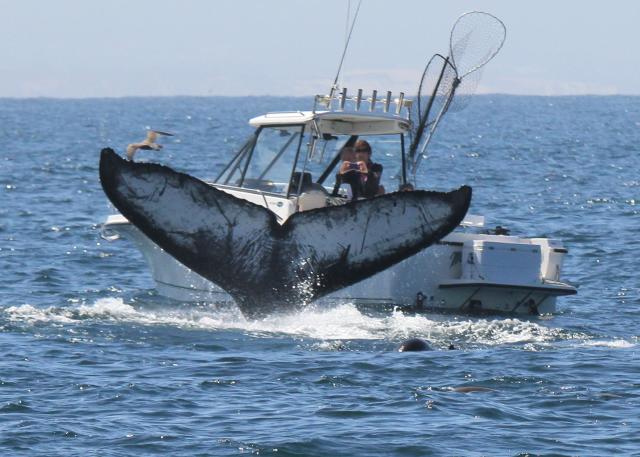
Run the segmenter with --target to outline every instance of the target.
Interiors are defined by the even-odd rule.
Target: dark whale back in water
[[[110,148],[101,150],[100,178],[105,193],[118,210],[150,239],[187,267],[226,290],[235,300],[245,315],[257,315],[295,307],[365,279],[415,254],[448,234],[462,221],[471,200],[471,188],[465,186],[448,193],[421,191],[392,193],[371,199],[296,213],[281,225],[274,214],[263,207],[235,197],[191,176],[154,163],[136,163],[124,160]]]
[[[406,340],[399,346],[398,351],[401,352],[411,352],[426,351],[431,350],[427,342],[419,338],[411,338]]]

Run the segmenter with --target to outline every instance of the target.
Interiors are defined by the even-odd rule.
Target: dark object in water
[[[461,222],[470,204],[472,188],[465,186],[448,193],[421,191],[393,193],[367,200],[295,213],[283,225],[279,224],[275,214],[263,207],[235,197],[191,176],[154,163],[137,163],[124,160],[111,149],[102,149],[100,163],[100,178],[105,193],[118,210],[151,240],[184,265],[221,287],[232,296],[243,313],[250,316],[291,309],[367,278],[415,254],[448,234]]]
[[[453,392],[464,393],[485,392],[493,392],[496,390],[480,386],[460,386],[462,387],[457,387],[453,388]]]
[[[494,231],[493,231],[495,235],[503,235],[508,236],[510,232],[508,229],[499,225],[495,227]]]
[[[399,352],[427,351],[431,349],[428,344],[424,340],[417,338],[412,338],[403,342],[398,349]]]

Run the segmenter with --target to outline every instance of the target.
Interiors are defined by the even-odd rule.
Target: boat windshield
[[[289,181],[301,142],[304,129],[304,125],[289,125],[285,126],[264,127],[259,131],[254,145],[247,145],[245,153],[240,156],[231,170],[225,182],[233,185],[273,192],[283,192]]]
[[[314,188],[331,192],[334,187],[335,177],[339,167],[341,149],[348,143],[352,146],[356,139],[365,139],[370,143],[375,153],[373,159],[387,167],[383,177],[388,189],[396,187],[390,180],[399,178],[399,173],[394,174],[401,162],[401,136],[391,135],[378,135],[356,136],[323,134],[305,125],[261,126],[225,168],[215,182],[273,193],[292,195]]]

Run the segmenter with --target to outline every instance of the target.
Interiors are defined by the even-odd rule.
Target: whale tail
[[[415,254],[448,234],[461,222],[468,209],[471,198],[471,188],[466,186],[448,193],[425,191],[391,193],[371,199],[295,213],[281,225],[272,212],[263,207],[235,197],[191,176],[154,163],[137,163],[124,160],[111,149],[102,149],[100,161],[100,180],[105,193],[117,209],[150,239],[184,265],[226,290],[235,300],[245,315],[259,315],[282,309],[291,309],[367,278]]]

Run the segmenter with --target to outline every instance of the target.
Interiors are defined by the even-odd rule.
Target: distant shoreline
[[[66,97],[46,96],[20,97],[0,96],[0,101],[30,101],[49,100],[70,101],[93,100],[111,100],[134,99],[185,99],[198,98],[237,99],[258,98],[265,99],[269,98],[274,99],[313,99],[314,95],[299,96],[275,95],[126,95],[124,96]],[[640,97],[640,94],[579,94],[573,95],[569,94],[563,95],[518,94],[494,93],[488,93],[484,94],[473,94],[464,96],[479,97],[505,97],[522,98],[526,97],[531,98],[551,98],[555,99],[568,98],[577,98]],[[409,98],[415,98],[415,96],[406,96]]]

